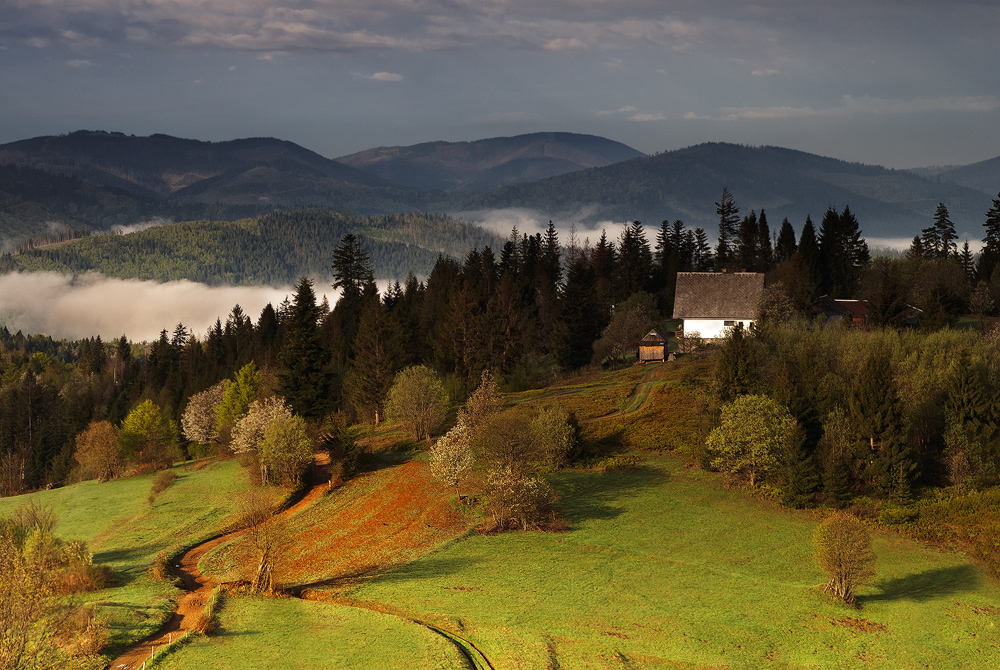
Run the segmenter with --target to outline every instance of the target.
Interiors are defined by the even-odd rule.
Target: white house
[[[741,324],[746,328],[753,323],[757,306],[764,290],[764,273],[730,272],[717,273],[681,272],[677,273],[673,318],[683,320],[682,328],[685,335],[690,336],[696,332],[705,339],[720,339],[726,336],[726,329]]]

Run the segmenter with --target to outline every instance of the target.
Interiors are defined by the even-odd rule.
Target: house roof
[[[677,275],[673,319],[707,319],[746,320],[755,318],[756,308],[764,290],[764,273],[711,273],[679,272]]]
[[[640,346],[661,345],[665,343],[666,339],[658,329],[653,328],[644,336],[640,342]]]

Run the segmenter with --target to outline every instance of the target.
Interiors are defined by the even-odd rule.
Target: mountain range
[[[8,240],[75,225],[102,230],[156,216],[174,219],[232,219],[290,208],[332,209],[358,216],[415,211],[449,212],[474,223],[499,210],[527,210],[539,220],[556,219],[592,227],[606,221],[642,220],[649,225],[675,219],[716,232],[715,203],[726,186],[744,212],[765,209],[773,227],[786,216],[798,230],[808,214],[818,221],[828,207],[850,206],[868,237],[910,237],[929,225],[938,202],[945,203],[961,236],[980,239],[984,215],[1000,185],[1000,157],[972,165],[939,170],[907,171],[853,163],[779,147],[707,143],[649,156],[620,143],[595,136],[552,132],[466,142],[433,142],[407,147],[380,147],[332,160],[290,142],[265,137],[211,143],[162,135],[139,137],[104,131],[79,131],[65,135],[41,137],[0,145],[0,195],[0,237]]]

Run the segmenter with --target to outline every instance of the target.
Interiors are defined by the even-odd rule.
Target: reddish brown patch
[[[466,531],[470,524],[451,505],[453,491],[433,480],[426,462],[411,461],[402,465],[361,474],[345,486],[341,495],[324,502],[295,523],[296,539],[295,555],[283,568],[283,580],[291,584],[324,582],[331,585],[369,576],[414,559]]]
[[[875,633],[887,632],[888,628],[885,625],[874,622],[868,620],[849,617],[843,617],[839,619],[829,618],[832,625],[845,627],[862,632]]]

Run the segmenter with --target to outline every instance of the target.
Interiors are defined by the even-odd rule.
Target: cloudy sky
[[[850,160],[899,167],[971,163],[1000,155],[1000,15],[995,0],[575,0],[0,0],[0,142],[83,129],[115,130],[141,135],[159,132],[203,140],[275,135],[333,158],[377,145],[404,145],[440,139],[457,141],[551,129],[607,136],[649,153],[710,141],[774,144]]]

